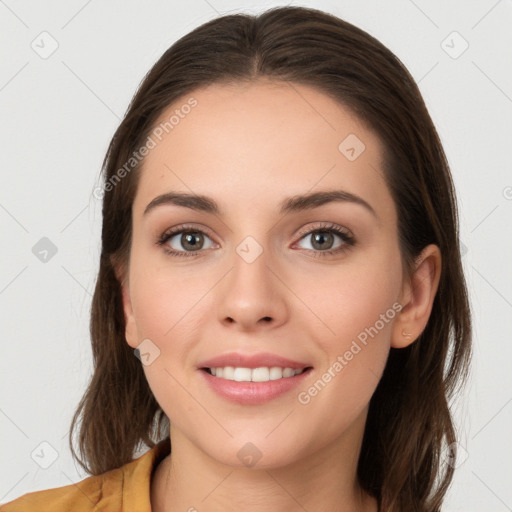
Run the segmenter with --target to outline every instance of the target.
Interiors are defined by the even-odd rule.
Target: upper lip
[[[232,352],[219,355],[207,360],[201,362],[197,367],[201,368],[236,367],[250,368],[267,367],[277,367],[297,369],[303,369],[312,366],[307,363],[300,362],[283,357],[275,354],[267,353],[263,353],[245,354]]]

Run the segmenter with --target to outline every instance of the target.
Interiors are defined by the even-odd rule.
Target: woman
[[[455,193],[443,149],[418,89],[407,70],[389,50],[365,32],[333,16],[313,9],[283,6],[257,16],[227,15],[200,26],[174,44],[146,75],[110,145],[104,163],[104,184],[94,195],[103,197],[102,255],[90,320],[95,372],[74,416],[72,430],[78,430],[79,463],[92,475],[79,484],[28,494],[0,508],[4,511],[33,510],[121,510],[125,511],[236,510],[439,511],[453,474],[456,441],[448,400],[467,373],[470,357],[470,313],[460,259]],[[146,446],[151,450],[134,460],[135,451]]]

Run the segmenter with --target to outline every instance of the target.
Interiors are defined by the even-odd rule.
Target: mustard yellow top
[[[91,476],[77,483],[56,488],[28,493],[8,503],[0,505],[0,512],[147,512],[151,512],[150,493],[150,487],[152,474],[158,463],[170,453],[170,440],[166,438],[138,458],[118,468],[96,476]]]

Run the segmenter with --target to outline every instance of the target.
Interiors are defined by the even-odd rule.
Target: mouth
[[[302,374],[312,369],[311,366],[300,368],[283,367],[277,366],[267,367],[265,366],[253,368],[227,366],[223,367],[204,367],[200,369],[214,377],[231,381],[240,382],[248,382],[261,383],[294,377]]]
[[[200,363],[197,367],[199,374],[203,376],[204,382],[215,394],[225,400],[243,405],[259,405],[281,397],[289,399],[291,391],[300,386],[304,386],[309,375],[313,370],[313,366],[307,363],[292,360],[275,354],[265,353],[232,353],[220,355]]]

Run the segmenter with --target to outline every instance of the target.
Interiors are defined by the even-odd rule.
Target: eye
[[[204,249],[211,249],[214,245],[211,239],[203,230],[190,226],[179,226],[163,233],[157,243],[163,246],[167,253],[178,256],[192,256]]]
[[[172,256],[184,256],[186,257],[197,256],[204,250],[214,248],[216,245],[204,230],[191,226],[185,226],[181,225],[164,232],[156,243],[163,246],[164,250]],[[349,230],[333,224],[329,224],[316,227],[300,234],[300,241],[304,241],[310,238],[309,247],[300,247],[310,252],[315,257],[322,257],[340,253],[347,250],[355,244],[355,239]]]
[[[347,230],[336,225],[330,224],[321,226],[311,229],[301,236],[301,241],[305,241],[309,240],[310,247],[301,247],[309,251],[313,251],[315,256],[321,256],[334,254],[347,250],[356,243],[352,234]]]

